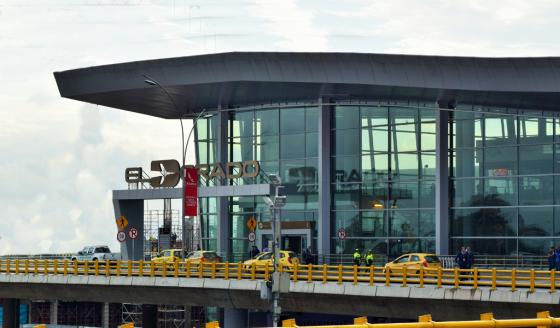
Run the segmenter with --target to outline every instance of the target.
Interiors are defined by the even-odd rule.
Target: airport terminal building
[[[406,252],[434,252],[451,255],[462,245],[469,245],[478,254],[514,255],[543,254],[549,246],[560,244],[560,58],[485,58],[333,53],[226,53],[125,63],[79,69],[54,73],[62,97],[168,119],[195,118],[204,112],[193,129],[197,164],[211,173],[217,163],[257,161],[260,171],[257,177],[224,178],[219,174],[202,178],[198,210],[202,229],[202,244],[205,249],[217,249],[226,259],[235,260],[248,252],[248,219],[255,218],[258,222],[256,245],[262,249],[270,238],[270,214],[257,187],[267,183],[267,175],[278,174],[284,183],[294,185],[281,212],[283,247],[299,252],[309,245],[323,262],[338,254],[351,254],[356,247],[393,257]],[[116,217],[126,212],[130,222],[137,216],[142,230],[143,200],[151,197],[178,198],[180,188],[162,188],[158,195],[152,190],[114,191]],[[161,87],[145,84],[145,75],[158,81]]]

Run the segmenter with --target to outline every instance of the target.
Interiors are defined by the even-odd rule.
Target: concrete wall
[[[375,316],[413,319],[422,314],[431,313],[435,320],[449,320],[476,319],[479,313],[493,311],[498,318],[510,318],[533,317],[537,311],[550,310],[553,314],[560,312],[560,293],[551,293],[546,290],[531,293],[525,290],[512,292],[508,289],[499,289],[493,292],[486,288],[476,289],[455,289],[451,287],[438,288],[432,287],[370,286],[366,284],[337,283],[303,282],[291,282],[290,293],[282,295],[281,305],[284,311]],[[186,278],[178,278],[67,276],[0,275],[0,298],[39,299],[56,299],[64,301],[83,301],[158,304],[171,304],[197,306],[213,306],[231,309],[256,309],[265,310],[269,308],[268,303],[260,299],[260,281]]]

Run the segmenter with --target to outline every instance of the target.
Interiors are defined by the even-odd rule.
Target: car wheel
[[[98,258],[93,258],[92,261],[98,261]]]

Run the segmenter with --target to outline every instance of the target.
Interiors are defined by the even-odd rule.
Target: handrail
[[[480,320],[472,321],[453,321],[439,322],[433,321],[431,314],[423,315],[418,317],[418,322],[398,323],[390,323],[372,324],[368,323],[366,317],[359,317],[354,319],[354,324],[348,325],[310,326],[301,326],[297,325],[295,319],[283,320],[282,327],[299,328],[365,328],[369,327],[378,328],[445,328],[449,327],[460,328],[469,328],[473,327],[482,328],[506,327],[510,328],[533,327],[543,328],[548,327],[560,327],[560,318],[551,317],[549,311],[537,312],[537,318],[523,319],[494,319],[493,313],[485,313],[480,315]]]
[[[554,270],[515,269],[511,270],[479,268],[469,269],[410,266],[405,269],[397,269],[385,270],[383,266],[372,266],[314,265],[299,265],[281,266],[282,271],[289,273],[292,282],[347,283],[369,285],[403,286],[416,285],[420,287],[431,285],[438,287],[447,286],[455,288],[475,288],[486,287],[491,289],[506,288],[513,291],[524,287],[530,292],[543,289],[554,293],[559,286],[560,278]],[[61,275],[143,277],[200,278],[234,280],[270,280],[273,270],[270,264],[265,265],[255,264],[249,266],[239,262],[197,262],[188,260],[173,262],[116,260],[96,261],[85,261],[25,259],[0,259],[0,274],[17,275]]]

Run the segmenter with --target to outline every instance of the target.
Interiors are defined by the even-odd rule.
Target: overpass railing
[[[472,288],[487,287],[492,289],[505,288],[514,291],[519,288],[525,288],[532,292],[539,288],[555,292],[560,283],[559,275],[554,270],[477,268],[466,270],[457,268],[405,267],[386,270],[379,266],[364,267],[336,265],[295,265],[288,267],[280,266],[280,270],[289,274],[293,282],[349,283],[367,285],[405,286],[414,285],[421,287],[432,285],[437,287],[450,286],[457,288]],[[193,263],[186,261],[168,263],[148,261],[88,261],[50,260],[19,260],[1,259],[0,264],[0,274],[31,275],[117,276],[140,277],[161,277],[192,278],[270,280],[273,267],[269,265],[245,265],[241,263],[221,263],[211,262]]]
[[[290,319],[282,321],[282,327],[299,328],[365,328],[369,327],[378,328],[446,328],[450,327],[457,328],[473,328],[471,327],[484,328],[504,327],[513,328],[526,328],[535,327],[539,328],[560,327],[560,318],[551,317],[548,311],[537,313],[537,318],[523,319],[494,319],[493,313],[485,313],[480,315],[480,320],[474,321],[455,321],[439,322],[433,321],[431,315],[423,315],[418,318],[418,322],[400,323],[388,323],[372,324],[368,323],[366,317],[354,318],[354,324],[348,325],[310,326],[299,326],[294,319]]]

